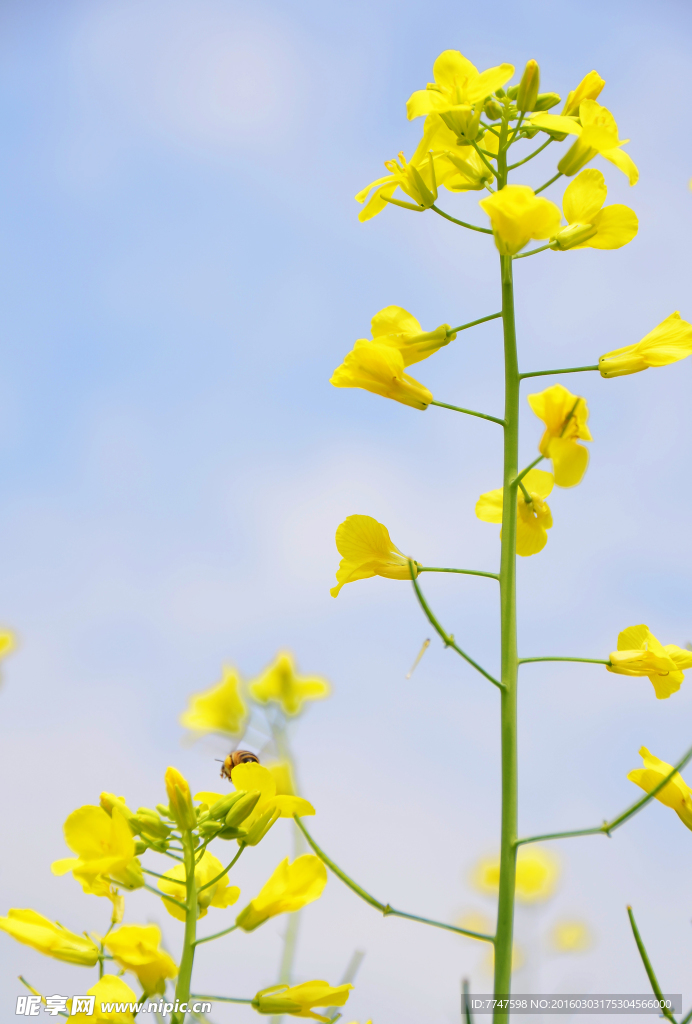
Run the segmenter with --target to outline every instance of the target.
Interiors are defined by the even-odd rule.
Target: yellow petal
[[[492,523],[502,523],[503,495],[503,488],[484,493],[480,496],[476,504],[475,509],[476,516],[482,521]]]
[[[602,156],[621,170],[628,178],[630,186],[635,185],[639,178],[639,172],[637,167],[629,155],[620,148],[614,148],[600,151]]]
[[[240,677],[233,667],[224,664],[222,668],[222,679],[216,686],[190,697],[188,709],[180,716],[181,725],[200,734],[211,732],[226,733],[230,735],[239,735],[244,731],[247,709],[240,694]]]
[[[436,59],[433,66],[433,73],[436,83],[446,89],[454,90],[458,87],[461,91],[458,102],[466,102],[465,93],[469,83],[476,81],[479,77],[479,73],[476,67],[458,50],[449,49],[441,53]]]
[[[571,487],[579,484],[587,468],[589,457],[587,449],[580,445],[572,438],[560,438],[554,437],[549,440],[546,452],[547,457],[553,460],[553,470],[555,485],[562,487]]]
[[[579,136],[582,132],[582,126],[573,118],[561,115],[556,115],[545,112],[538,112],[527,116],[533,126],[550,130],[555,132],[573,134]]]
[[[398,182],[395,179],[392,183],[384,185],[374,191],[369,201],[363,210],[359,213],[358,218],[361,223],[365,222],[380,213],[386,206],[390,205],[387,201],[393,194],[398,186]],[[380,179],[386,181],[392,181],[391,176],[387,179]]]
[[[584,77],[575,90],[569,93],[563,110],[563,114],[575,114],[579,112],[581,102],[586,98],[596,100],[605,85],[605,81],[601,77],[594,69]]]
[[[399,350],[390,346],[362,340],[358,340],[341,365],[334,372],[330,380],[334,387],[357,387],[420,410],[425,410],[433,399],[431,392],[416,380],[404,373],[404,359]]]
[[[392,579],[410,579],[409,560],[392,542],[386,527],[369,516],[354,515],[348,517],[338,528],[336,534],[336,545],[342,559],[337,575],[338,585],[331,590],[332,596],[336,597],[342,586],[349,582],[377,575]]]
[[[422,327],[415,317],[400,306],[393,305],[384,308],[374,315],[371,321],[371,328],[373,339],[383,335],[414,335],[422,332]]]
[[[560,227],[561,215],[556,205],[548,200],[536,197],[532,190],[528,186],[516,185],[509,185],[478,202],[490,218],[497,247],[502,254],[512,255],[518,252],[531,239],[546,239],[556,234]]]
[[[575,249],[589,247],[599,249],[617,249],[629,243],[636,235],[638,231],[638,218],[632,209],[622,204],[615,204],[605,208],[595,216],[592,222],[597,229],[597,233],[580,244],[574,246]]]
[[[680,313],[676,311],[663,321],[640,341],[635,347],[635,352],[643,358],[648,366],[659,366],[666,365],[687,357],[692,353],[692,325],[681,318]]]
[[[594,218],[604,204],[607,194],[607,190],[603,173],[596,169],[590,168],[580,172],[566,188],[563,198],[563,211],[568,223],[592,223]]]
[[[554,479],[552,473],[537,469],[531,469],[522,480],[527,491],[532,494],[536,493],[543,499],[547,498],[553,489]]]

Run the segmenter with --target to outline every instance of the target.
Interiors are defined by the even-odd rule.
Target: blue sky
[[[161,800],[164,767],[175,763],[200,789],[212,786],[223,744],[183,745],[177,718],[189,693],[213,685],[227,661],[249,677],[289,646],[305,671],[329,677],[334,695],[297,724],[295,739],[306,793],[319,809],[313,831],[335,858],[384,902],[444,920],[491,905],[469,887],[468,872],[479,856],[495,850],[498,832],[498,711],[495,690],[435,640],[410,682],[404,678],[428,630],[407,584],[378,579],[356,584],[332,600],[336,527],[349,513],[367,513],[386,523],[397,545],[425,563],[494,569],[499,553],[497,530],[474,517],[476,496],[500,483],[498,428],[432,408],[424,414],[362,392],[334,390],[327,379],[378,309],[403,304],[427,327],[472,320],[498,309],[497,257],[491,243],[435,218],[392,209],[362,226],[352,196],[382,172],[382,161],[416,146],[421,126],[405,119],[405,99],[430,79],[433,59],[445,48],[458,48],[480,67],[537,58],[544,87],[564,95],[593,67],[608,81],[603,95],[642,174],[637,188],[603,162],[611,202],[628,202],[641,219],[638,238],[620,252],[546,253],[516,266],[521,368],[592,364],[603,351],[636,341],[676,308],[689,319],[692,145],[684,128],[692,23],[684,3],[408,3],[70,2],[5,2],[0,12],[0,235],[2,375],[0,379],[1,534],[0,619],[17,631],[22,645],[2,669],[3,820],[12,824],[0,874],[1,906],[30,906],[78,930],[103,928],[104,907],[47,866],[65,853],[60,830],[68,811],[110,789],[137,806]],[[544,553],[519,564],[520,652],[606,657],[623,627],[645,621],[664,644],[690,641],[690,362],[609,382],[588,374],[566,382],[590,402],[593,457],[582,486],[551,497],[555,525]],[[614,836],[556,843],[564,869],[554,901],[518,920],[534,962],[516,985],[578,991],[647,991],[623,908],[633,902],[665,990],[681,990],[690,956],[689,835],[673,813],[657,803]],[[672,762],[692,743],[689,682],[668,701],[656,701],[648,681],[611,676],[595,665],[524,668],[520,694],[521,830],[586,827],[622,810],[637,794],[626,778],[642,744]],[[323,899],[305,914],[297,977],[338,978],[355,947],[367,951],[347,1020],[456,1021],[460,977],[486,990],[485,952],[466,940],[378,916],[331,880]],[[494,322],[466,333],[415,372],[440,401],[501,410],[501,333]],[[490,581],[424,577],[426,593],[446,627],[491,669],[497,664],[497,599]],[[279,919],[246,938],[233,935],[204,953],[199,984],[242,996],[272,982],[284,923]],[[20,971],[46,992],[84,990],[84,975],[5,940],[0,976],[3,1004],[13,1005]],[[544,935],[561,915],[588,919],[599,941],[590,954],[562,959],[544,950]],[[279,826],[237,876],[249,896],[290,848],[288,826]],[[478,195],[445,196],[446,210],[479,222]],[[525,402],[521,454],[530,462],[541,432]],[[138,893],[129,900],[129,920],[162,919],[164,913]],[[536,187],[555,170],[551,147],[521,180]],[[246,1021],[244,1008],[215,1010],[214,1021]],[[169,919],[162,922],[174,953],[180,937]]]

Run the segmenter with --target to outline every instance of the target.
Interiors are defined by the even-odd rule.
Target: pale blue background
[[[334,530],[348,513],[369,513],[387,524],[396,543],[424,563],[495,568],[498,528],[475,520],[477,494],[499,484],[500,429],[434,408],[423,414],[362,392],[333,390],[327,378],[379,308],[402,303],[429,328],[482,316],[498,309],[497,259],[491,242],[434,218],[392,209],[360,226],[353,197],[399,149],[412,152],[422,126],[405,121],[405,99],[429,80],[434,57],[457,46],[480,67],[538,58],[544,87],[564,94],[594,67],[608,80],[601,100],[614,112],[642,176],[636,188],[601,160],[613,201],[631,202],[642,222],[638,239],[622,252],[547,253],[516,266],[522,368],[593,363],[602,352],[637,340],[676,308],[689,318],[692,148],[688,128],[692,20],[686,3],[611,3],[291,2],[5,0],[0,9],[0,459],[0,619],[18,631],[22,648],[3,666],[1,741],[4,835],[0,908],[30,906],[76,930],[105,928],[106,906],[47,867],[66,852],[59,829],[69,810],[113,789],[135,806],[161,800],[164,767],[174,762],[198,788],[214,786],[222,742],[183,748],[177,718],[188,693],[214,684],[226,660],[250,676],[288,645],[305,671],[330,677],[335,696],[311,711],[295,733],[306,793],[319,808],[313,831],[334,857],[383,902],[444,919],[491,906],[467,882],[474,860],[496,848],[498,833],[498,699],[494,689],[435,640],[411,682],[404,676],[429,630],[406,584],[378,579],[350,586],[333,602]],[[645,621],[664,643],[690,639],[691,362],[622,379],[562,378],[590,401],[593,456],[584,484],[550,499],[555,521],[546,551],[519,566],[521,652],[607,657],[622,627]],[[518,927],[542,964],[516,977],[517,988],[603,992],[648,991],[624,911],[633,902],[664,989],[691,992],[692,837],[671,811],[656,803],[608,841],[597,836],[558,844],[564,869],[559,894],[542,910],[522,914]],[[648,681],[611,676],[599,667],[545,665],[521,670],[521,819],[523,832],[594,825],[625,808],[639,792],[625,779],[642,743],[672,762],[692,743],[692,680],[667,702],[657,702]],[[488,989],[485,946],[377,914],[331,879],[323,899],[306,912],[296,978],[338,978],[355,947],[368,951],[345,1020],[457,1021],[460,977]],[[443,401],[501,411],[501,329],[490,323],[464,335],[414,373]],[[284,921],[201,948],[197,988],[249,996],[274,980]],[[497,668],[497,607],[493,581],[424,577],[425,590],[447,628],[490,668]],[[3,1019],[12,1015],[20,971],[46,993],[85,991],[92,973],[54,963],[2,936]],[[586,918],[599,938],[591,954],[568,958],[549,953],[545,935],[560,915]],[[286,822],[236,872],[245,900],[291,847]],[[128,920],[164,919],[167,942],[177,952],[180,929],[148,896],[128,899]],[[443,198],[445,208],[483,224],[475,194]],[[541,427],[524,402],[523,458],[533,459]],[[520,179],[536,186],[554,173],[554,147]],[[256,1021],[250,1008],[222,1008],[213,1021]],[[217,931],[233,912],[212,911],[203,928]]]

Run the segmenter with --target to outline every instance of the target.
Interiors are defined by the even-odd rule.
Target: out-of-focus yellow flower
[[[523,185],[509,185],[478,202],[490,218],[496,245],[502,255],[515,255],[532,239],[540,240],[552,238],[560,230],[561,216],[559,208],[549,200],[536,197],[532,189]]]
[[[478,191],[494,181],[494,175],[473,146],[461,142],[457,133],[446,124],[444,118],[448,119],[454,115],[431,114],[426,117],[423,136],[411,161],[418,166],[431,152],[434,159],[435,176],[438,187],[443,186],[452,192]],[[493,154],[497,153],[499,140],[493,131],[488,131],[482,141],[482,149]]]
[[[472,140],[477,136],[483,101],[509,80],[515,72],[511,64],[503,64],[480,73],[476,67],[457,50],[445,50],[436,60],[433,67],[434,83],[428,83],[427,88],[413,93],[407,103],[407,113],[409,120],[434,113],[442,115],[448,127],[460,138]]]
[[[653,684],[657,699],[666,699],[679,690],[684,678],[684,670],[692,667],[692,653],[673,644],[663,646],[650,631],[648,626],[642,624],[627,628],[618,634],[618,649],[610,654],[610,664],[606,668],[613,673],[631,676],[647,676]]]
[[[200,735],[207,733],[214,732],[236,736],[243,733],[247,716],[247,709],[240,694],[240,677],[234,668],[225,664],[222,668],[222,679],[218,684],[205,691],[191,695],[188,708],[180,717],[180,724]]]
[[[602,208],[607,195],[607,189],[602,172],[594,168],[585,169],[568,185],[563,197],[563,211],[569,225],[561,229],[551,242],[551,249],[562,250],[590,247],[601,249],[617,249],[628,243],[636,236],[638,229],[638,219],[633,210],[623,204],[615,204]]]
[[[425,332],[416,318],[402,307],[393,305],[384,308],[374,315],[371,321],[372,340],[377,344],[386,345],[401,352],[405,368],[427,358],[456,338],[456,334],[449,333],[450,324],[442,324],[433,331]],[[369,344],[369,338],[357,340]]]
[[[552,474],[536,469],[528,471],[522,482],[531,499],[528,503],[520,487],[517,491],[517,527],[516,550],[518,555],[526,557],[540,552],[547,542],[547,531],[553,524],[551,511],[544,499],[550,494],[554,482]],[[485,522],[502,524],[503,488],[481,494],[475,509],[477,517]]]
[[[1,660],[16,649],[16,638],[14,633],[9,630],[0,630],[0,658]]]
[[[236,886],[230,886],[228,874],[224,874],[212,885],[206,885],[223,872],[223,864],[207,850],[195,868],[195,876],[198,892],[197,896],[198,902],[199,918],[206,916],[209,906],[222,909],[234,904],[240,895],[240,889]],[[185,868],[184,864],[177,864],[158,880],[158,889],[182,903],[186,901]],[[185,911],[168,900],[162,899],[163,904],[172,917],[185,921]],[[203,886],[207,887],[199,891]]]
[[[100,948],[87,936],[75,934],[31,909],[10,909],[6,917],[0,917],[0,929],[6,932],[18,941],[29,946],[43,954],[65,962],[91,967],[97,963]]]
[[[242,823],[242,827],[250,832],[260,821],[270,813],[276,815],[275,821],[278,817],[310,816],[315,814],[314,808],[307,800],[298,796],[277,794],[277,783],[271,771],[260,764],[250,762],[235,766],[231,772],[231,779],[237,790],[245,792],[260,792],[260,797],[253,811]],[[242,841],[250,845],[254,845],[249,837],[243,837]]]
[[[237,917],[236,923],[246,931],[252,931],[270,918],[283,913],[295,911],[320,897],[327,881],[327,874],[325,866],[319,858],[311,854],[306,854],[299,857],[290,864],[287,857],[280,863],[259,893]],[[323,1005],[341,1005],[333,1002]]]
[[[619,148],[630,140],[619,140],[618,128],[614,118],[610,111],[598,104],[594,99],[584,98],[579,105],[579,121],[569,116],[540,112],[529,116],[531,123],[535,126],[559,132],[577,135],[577,139],[558,164],[558,171],[567,176],[573,176],[589,161],[599,154],[619,168],[628,177],[630,185],[636,184],[639,174],[638,170],[631,157]]]
[[[316,980],[291,987],[284,984],[273,986],[258,992],[252,1003],[253,1008],[260,1013],[275,1015],[287,1014],[314,1019],[329,1024],[331,1018],[312,1012],[315,1006],[344,1006],[353,987],[350,983],[334,987],[324,981]]]
[[[52,863],[51,869],[54,874],[61,875],[71,871],[86,893],[112,898],[111,889],[108,879],[113,879],[128,889],[140,888],[144,883],[140,864],[135,855],[134,839],[129,826],[118,806],[114,807],[110,817],[101,806],[86,805],[69,814],[64,826],[65,844],[79,856],[75,858],[63,858]]]
[[[529,405],[534,412],[547,426],[539,445],[539,451],[545,457],[553,461],[554,483],[562,487],[572,487],[580,482],[586,470],[589,456],[587,449],[577,443],[578,439],[591,441],[592,437],[586,425],[588,411],[585,399],[574,395],[561,385],[557,384],[539,393],[528,396]]]
[[[586,99],[596,100],[606,83],[594,69],[584,77],[575,90],[571,91],[568,95],[562,113],[564,115],[569,115],[578,114],[581,102]]]
[[[593,947],[593,937],[591,931],[585,922],[577,920],[561,920],[556,923],[552,930],[550,938],[552,947],[557,951],[563,953],[583,952]]]
[[[482,934],[491,935],[494,931],[494,922],[485,914],[476,910],[471,910],[465,912],[455,920],[455,924],[459,927]]]
[[[519,901],[526,903],[536,903],[549,899],[554,892],[560,873],[560,862],[552,852],[542,847],[531,846],[531,849],[521,847],[518,852],[516,870],[516,896]],[[499,858],[487,858],[479,861],[472,875],[473,882],[480,891],[493,895],[499,891],[500,862]]]
[[[292,767],[289,760],[265,765],[270,772],[276,783],[276,795],[296,795],[295,784]]]
[[[133,990],[120,978],[114,975],[106,974],[92,988],[88,989],[87,994],[95,996],[95,1003],[93,1013],[79,1012],[70,1015],[70,1021],[79,1024],[134,1024],[134,1016],[130,1010],[112,1009],[105,1009],[110,1004],[133,1004],[139,1002]],[[71,1009],[73,1000],[68,1000],[68,1005]]]
[[[599,358],[599,369],[602,377],[608,378],[640,372],[650,367],[667,365],[683,359],[692,354],[692,325],[681,318],[680,314],[677,310],[669,316],[637,343],[608,352]]]
[[[193,806],[189,784],[182,774],[170,765],[165,772],[165,784],[169,801],[170,812],[180,828],[184,830],[191,830],[196,827],[197,819]]]
[[[342,587],[348,583],[377,576],[400,580],[410,579],[409,560],[393,543],[386,527],[370,516],[358,515],[350,515],[336,530],[336,546],[342,557],[339,568],[336,573],[337,585],[330,590],[332,596],[337,597]],[[414,571],[417,576],[420,563],[413,561]]]
[[[432,393],[418,381],[404,373],[405,363],[401,351],[389,345],[360,339],[356,341],[354,347],[330,378],[330,383],[336,387],[345,388],[360,388],[420,410],[425,410],[433,399]]]
[[[271,702],[280,705],[285,714],[293,716],[301,712],[304,701],[323,699],[329,695],[330,689],[328,682],[320,677],[302,677],[297,674],[293,657],[289,651],[281,651],[271,665],[254,680],[248,684],[249,693],[258,703],[265,704]]]
[[[356,201],[362,204],[373,190],[369,200],[358,216],[359,221],[364,222],[379,214],[391,201],[396,205],[401,205],[401,200],[391,200],[394,193],[398,187],[414,201],[415,207],[420,210],[430,209],[437,197],[437,188],[435,158],[424,154],[420,158],[418,152],[411,161],[407,161],[402,150],[396,159],[385,161],[385,168],[391,173],[372,182],[355,196]]]
[[[665,805],[673,809],[684,824],[692,831],[692,792],[677,771],[670,781],[656,794],[656,799]],[[641,747],[639,752],[643,759],[644,767],[630,772],[626,778],[641,787],[645,792],[649,793],[667,777],[673,770],[673,766],[659,759],[650,753],[646,747]]]
[[[155,925],[126,925],[102,938],[103,944],[120,967],[137,975],[146,996],[164,993],[166,980],[177,976],[178,968],[170,955],[160,948],[161,936],[160,929]]]

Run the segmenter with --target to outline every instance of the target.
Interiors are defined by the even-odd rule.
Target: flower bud
[[[560,102],[561,98],[557,93],[539,93],[532,109],[535,112],[547,111]]]
[[[172,818],[170,807],[169,805],[157,804],[156,807],[157,812],[163,817],[168,818]]]
[[[516,99],[517,105],[521,111],[532,111],[537,100],[540,77],[540,71],[538,63],[531,58],[526,65],[518,89]]]
[[[114,873],[112,877],[114,881],[119,882],[125,889],[132,890],[145,886],[140,862],[134,857],[127,865],[122,872]]]
[[[575,223],[569,225],[560,231],[551,241],[550,249],[564,251],[581,244],[596,234],[598,229],[595,225]]]
[[[232,827],[226,827],[224,826],[217,832],[215,837],[223,840],[242,839],[247,835],[247,830],[241,827],[234,826]]]
[[[260,790],[255,790],[243,794],[234,804],[227,813],[224,824],[228,827],[233,827],[239,825],[251,814],[259,800],[261,795]]]
[[[148,808],[142,807],[138,809],[136,817],[139,827],[139,831],[155,839],[163,839],[167,838],[171,830],[161,819],[156,812]]]
[[[189,831],[195,828],[198,823],[192,801],[189,785],[183,776],[174,767],[169,767],[165,774],[165,783],[172,816],[181,829]]]
[[[640,353],[634,351],[635,345],[604,355],[599,358],[599,370],[602,377],[609,378],[640,372],[649,368],[649,364]]]
[[[149,844],[145,841],[137,840],[134,845],[135,845],[135,854],[138,856],[144,853],[148,849],[150,848]]]
[[[502,115],[502,107],[497,101],[491,98],[492,99],[487,100],[483,108],[486,115],[492,122],[500,119]]]
[[[223,822],[208,819],[199,825],[199,830],[200,834],[205,837],[216,834],[223,826]]]
[[[280,812],[278,808],[274,807],[268,809],[253,825],[246,836],[242,840],[245,845],[254,846],[260,842],[280,816]]]
[[[127,822],[134,836],[139,833],[139,826],[135,815],[127,806],[123,798],[107,792],[100,793],[100,806],[108,815],[112,817],[113,807],[117,807]]]
[[[498,88],[495,92],[495,96],[499,98],[503,98],[506,94],[504,89],[502,88]]]
[[[558,163],[557,168],[564,176],[573,176],[587,163],[597,154],[597,150],[586,145],[578,138]]]
[[[228,812],[235,803],[244,795],[244,791],[240,790],[229,793],[218,800],[212,805],[209,811],[209,817],[219,821],[225,818]]]
[[[515,85],[509,87],[506,94],[512,100],[516,100],[518,92],[519,86]]]

